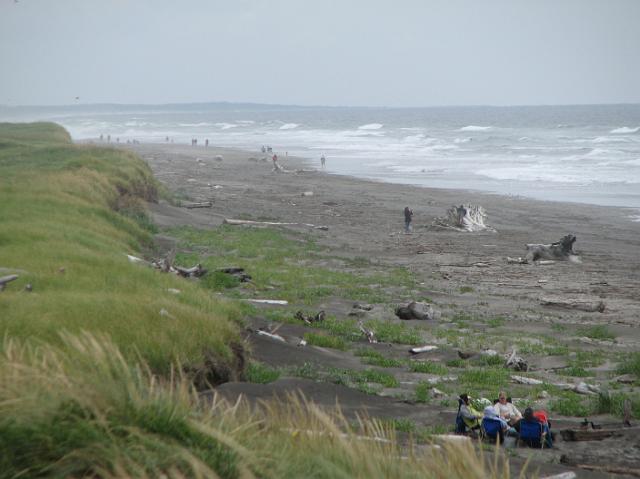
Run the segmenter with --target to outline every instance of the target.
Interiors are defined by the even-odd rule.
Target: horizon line
[[[640,105],[640,102],[585,103],[564,103],[514,104],[503,105],[495,104],[451,104],[407,106],[363,105],[334,105],[306,104],[267,103],[238,101],[197,101],[193,102],[142,103],[97,102],[93,103],[49,104],[22,104],[16,105],[0,104],[0,108],[68,108],[91,107],[164,107],[210,105],[226,105],[270,107],[282,107],[308,109],[318,108],[335,109],[416,109],[441,108],[506,108],[529,107],[551,107],[560,106],[564,107],[579,106],[603,106]]]

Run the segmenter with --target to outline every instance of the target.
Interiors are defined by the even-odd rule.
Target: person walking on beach
[[[273,154],[272,159],[274,166],[275,168],[277,165],[277,161],[278,159],[277,154]]]
[[[404,210],[405,226],[405,233],[408,234],[411,232],[412,228],[411,224],[412,220],[413,212],[407,205]]]
[[[321,157],[321,166],[324,170],[325,166],[326,160],[324,153]]]

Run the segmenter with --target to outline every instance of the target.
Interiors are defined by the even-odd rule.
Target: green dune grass
[[[128,358],[142,358],[155,371],[166,373],[176,361],[197,372],[213,367],[219,371],[209,371],[212,380],[219,374],[221,380],[238,373],[237,357],[230,345],[239,344],[235,319],[240,318],[237,308],[212,297],[188,281],[128,262],[127,254],[139,255],[153,247],[144,201],[154,201],[157,196],[157,185],[147,165],[133,154],[119,150],[72,144],[66,131],[57,125],[38,123],[25,125],[0,124],[0,261],[1,275],[16,273],[21,277],[0,294],[0,331],[7,337],[58,344],[61,331],[76,333],[83,331],[107,334]],[[32,293],[23,291],[26,284],[32,284]],[[180,293],[171,293],[168,289],[179,289]]]

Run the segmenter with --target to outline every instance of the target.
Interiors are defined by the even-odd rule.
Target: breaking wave
[[[377,130],[383,127],[383,125],[379,123],[370,123],[372,124],[367,124],[359,126],[358,129],[359,130]]]
[[[294,129],[298,127],[299,125],[300,124],[292,123],[287,123],[278,128],[281,130],[285,130]]]
[[[637,133],[640,131],[640,127],[633,128],[625,127],[622,127],[611,130],[610,133],[615,134],[622,134]]]
[[[493,128],[492,126],[483,126],[469,125],[459,129],[458,131],[473,131],[477,132],[481,131],[485,131],[489,130]]]

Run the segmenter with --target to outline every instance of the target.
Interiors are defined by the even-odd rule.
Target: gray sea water
[[[307,158],[318,166],[322,153],[327,157],[327,171],[383,181],[444,188],[458,188],[543,199],[640,208],[640,105],[501,107],[447,107],[404,109],[394,108],[342,108],[277,106],[234,104],[196,104],[159,106],[113,105],[79,105],[71,107],[0,107],[0,119],[7,121],[52,120],[66,127],[74,139],[81,140],[111,135],[113,141],[165,142],[167,136],[175,143],[190,143],[191,138],[198,138],[201,145],[208,138],[212,145],[245,148],[259,153],[261,145],[270,146],[283,158],[286,153]]]

